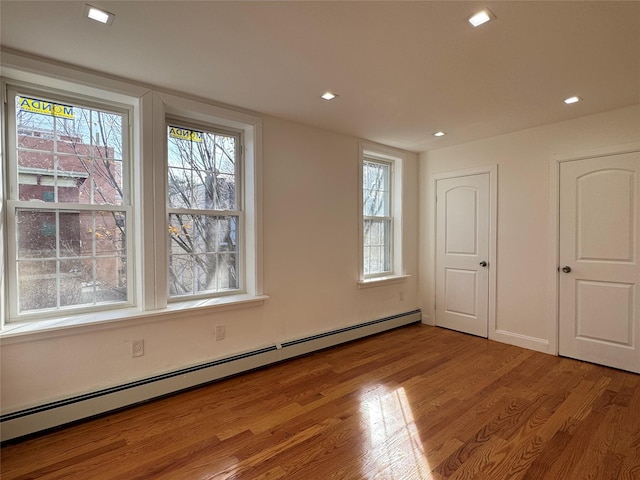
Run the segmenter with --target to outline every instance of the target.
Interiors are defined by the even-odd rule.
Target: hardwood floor
[[[434,327],[412,325],[176,395],[2,448],[1,479],[32,479],[305,479],[481,480],[524,479],[640,479],[640,375],[543,354]]]

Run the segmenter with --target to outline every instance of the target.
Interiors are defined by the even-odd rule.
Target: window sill
[[[170,303],[166,308],[143,311],[137,308],[125,308],[80,314],[36,321],[10,323],[3,326],[0,336],[0,340],[3,345],[76,334],[89,330],[94,331],[122,326],[123,323],[135,321],[135,325],[165,320],[184,314],[191,315],[195,312],[200,313],[211,311],[229,310],[262,305],[269,296],[259,295],[239,294],[207,299],[193,300]]]
[[[369,278],[358,281],[358,288],[367,288],[399,283],[405,282],[411,275],[389,275],[389,276]]]

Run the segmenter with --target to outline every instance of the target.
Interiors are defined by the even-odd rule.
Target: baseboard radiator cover
[[[4,442],[47,430],[106,413],[236,375],[295,357],[410,324],[420,322],[422,312],[418,309],[412,311],[306,337],[266,347],[136,381],[5,414],[0,415],[0,441]]]

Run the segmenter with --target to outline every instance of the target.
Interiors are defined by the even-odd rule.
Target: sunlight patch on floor
[[[369,392],[363,400],[360,406],[363,427],[367,428],[368,444],[364,446],[366,453],[364,457],[363,473],[368,480],[427,480],[432,478],[422,443],[405,390],[402,387],[392,391],[380,391],[375,397]]]

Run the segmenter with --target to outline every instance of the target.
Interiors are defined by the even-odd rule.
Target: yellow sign
[[[20,97],[19,107],[24,111],[40,114],[63,118],[74,119],[73,107],[47,102],[40,100]]]
[[[187,129],[176,127],[169,127],[169,137],[184,140],[190,140],[196,142],[203,142],[203,132],[194,131]]]

